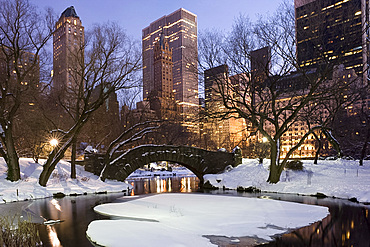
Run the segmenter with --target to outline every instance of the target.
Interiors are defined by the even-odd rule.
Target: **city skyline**
[[[232,5],[225,5],[226,1],[216,0],[218,1],[206,0],[198,1],[194,0],[186,1],[171,1],[167,0],[163,1],[157,1],[144,0],[139,2],[123,0],[118,3],[114,0],[100,1],[96,0],[90,1],[79,1],[73,0],[55,1],[51,2],[47,0],[30,0],[30,3],[34,4],[42,10],[46,7],[51,7],[58,17],[67,7],[74,6],[78,16],[81,18],[82,24],[87,30],[91,28],[94,23],[103,23],[109,21],[115,21],[126,30],[128,35],[139,42],[141,38],[142,29],[154,21],[181,8],[183,8],[197,15],[198,19],[198,31],[202,31],[206,29],[219,29],[227,32],[231,30],[234,20],[241,14],[248,15],[252,20],[256,20],[258,14],[264,15],[268,13],[273,14],[283,0],[263,0],[259,1],[245,0],[235,0]],[[219,20],[222,15],[222,21]]]

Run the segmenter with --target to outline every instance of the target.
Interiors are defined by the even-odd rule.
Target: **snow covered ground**
[[[102,182],[97,176],[85,171],[83,167],[78,165],[76,167],[77,179],[70,179],[70,164],[65,161],[60,161],[56,167],[49,180],[46,187],[43,187],[38,184],[38,178],[42,170],[43,160],[39,161],[40,164],[36,163],[31,159],[20,158],[21,181],[11,182],[6,179],[6,175],[7,167],[4,159],[0,158],[0,203],[19,201],[41,198],[51,197],[55,193],[60,192],[66,194],[64,195],[104,192],[120,192],[127,189],[131,186],[126,183],[114,181],[110,181]]]
[[[215,246],[205,236],[225,236],[232,237],[235,243],[239,242],[238,236],[250,236],[271,240],[270,236],[283,233],[289,229],[301,227],[320,220],[328,215],[328,209],[324,207],[300,204],[288,202],[253,198],[198,194],[158,194],[153,196],[145,197],[123,203],[111,203],[97,206],[93,209],[101,214],[113,216],[115,220],[99,220],[91,222],[86,233],[92,241],[104,246],[122,246],[122,242],[126,246]]]
[[[370,160],[364,160],[364,166],[360,167],[357,161],[337,159],[339,160],[319,160],[318,165],[314,165],[312,160],[303,161],[304,167],[304,171],[298,171],[284,170],[281,176],[280,182],[276,184],[270,184],[266,182],[269,173],[268,169],[269,165],[269,160],[265,160],[262,166],[256,160],[248,159],[243,159],[243,164],[229,171],[222,174],[210,175],[205,175],[205,181],[209,181],[214,187],[223,188],[236,189],[240,187],[246,188],[250,187],[254,187],[266,192],[270,192],[291,193],[305,195],[313,195],[319,193],[325,194],[326,196],[347,199],[355,198],[360,202],[370,203]]]

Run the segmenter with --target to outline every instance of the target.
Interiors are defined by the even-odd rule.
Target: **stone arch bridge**
[[[204,181],[202,177],[206,174],[216,174],[224,171],[226,167],[230,166],[234,167],[242,163],[241,149],[237,148],[231,153],[220,151],[210,151],[198,148],[186,146],[158,145],[143,145],[134,148],[120,155],[109,165],[104,168],[103,160],[105,156],[96,154],[89,154],[85,156],[85,170],[93,173],[96,175],[102,175],[102,179],[114,179],[119,181],[123,181],[132,173],[139,168],[152,162],[165,161],[177,163],[191,170],[200,180],[202,185]]]

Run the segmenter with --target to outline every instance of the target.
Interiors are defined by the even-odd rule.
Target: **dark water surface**
[[[234,196],[257,197],[268,199],[282,200],[315,205],[329,206],[330,215],[321,221],[276,238],[273,242],[262,244],[260,240],[252,241],[247,237],[237,236],[240,241],[235,243],[235,238],[229,238],[222,236],[215,236],[209,237],[213,243],[223,246],[247,246],[251,243],[259,243],[263,246],[358,246],[370,247],[370,219],[369,214],[370,206],[332,198],[320,199],[313,197],[271,193],[240,193],[236,191],[207,191],[203,193],[220,194]],[[32,201],[20,202],[0,205],[0,215],[20,213],[26,216],[31,215],[34,222],[42,223],[45,219],[62,220],[60,224],[48,225],[39,224],[40,235],[44,246],[62,246],[66,247],[81,246],[93,246],[86,237],[87,225],[94,220],[108,218],[94,212],[93,208],[97,205],[112,202],[126,201],[135,198],[123,197],[126,193],[109,193],[111,194],[91,195],[55,199],[51,198]],[[169,178],[155,177],[151,178],[128,180],[133,186],[132,195],[141,195],[154,193],[179,192],[189,193],[198,191],[199,180],[195,177],[173,177]]]

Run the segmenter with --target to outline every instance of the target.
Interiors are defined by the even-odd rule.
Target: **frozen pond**
[[[204,193],[218,194],[216,193],[228,194],[232,196],[261,197],[267,199],[272,199],[297,202],[306,204],[321,205],[329,207],[330,215],[322,221],[277,238],[276,242],[271,244],[271,246],[329,246],[335,245],[342,246],[370,246],[369,233],[370,231],[369,206],[350,202],[345,200],[331,199],[318,199],[313,197],[290,195],[271,193],[239,193],[235,191],[211,191]],[[86,238],[86,231],[88,224],[94,220],[108,218],[94,212],[93,208],[97,205],[110,202],[123,202],[137,197],[122,197],[125,193],[115,193],[113,194],[92,195],[73,197],[68,197],[57,199],[52,198],[14,203],[0,205],[0,213],[3,214],[23,213],[24,215],[31,214],[36,222],[42,222],[41,216],[47,219],[62,220],[62,223],[49,226],[41,225],[39,227],[42,240],[45,246],[93,246]],[[170,178],[154,177],[155,178],[138,179],[130,180],[134,187],[133,194],[138,195],[153,193],[174,192],[192,192],[197,191],[198,185],[198,180],[194,177],[174,177]],[[238,244],[232,243],[232,239],[220,237],[211,237],[211,242],[221,246],[225,246],[229,244],[234,244],[231,246],[238,246]],[[244,243],[241,239],[240,244]]]

